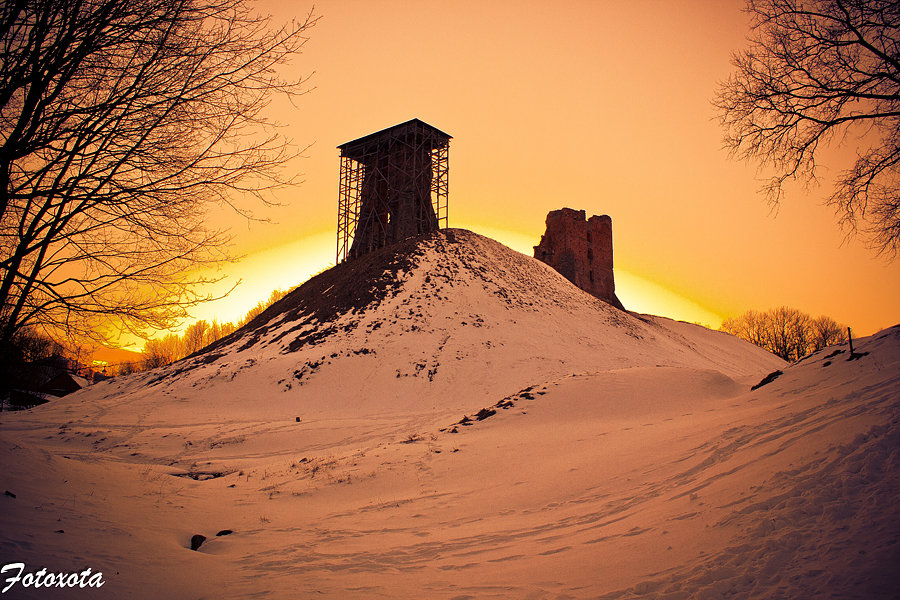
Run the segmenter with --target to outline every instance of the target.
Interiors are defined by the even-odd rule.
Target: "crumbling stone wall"
[[[539,245],[534,247],[534,257],[551,266],[579,288],[623,310],[623,306],[616,296],[613,269],[612,224],[609,215],[593,216],[588,219],[584,210],[577,211],[569,208],[549,212],[546,219],[546,231],[542,237]]]

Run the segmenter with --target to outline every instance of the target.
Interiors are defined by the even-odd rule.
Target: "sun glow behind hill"
[[[301,284],[317,273],[333,266],[335,261],[335,237],[333,232],[324,232],[249,254],[233,264],[224,264],[215,275],[226,277],[213,288],[212,295],[225,293],[238,282],[237,286],[224,298],[202,304],[192,311],[195,320],[204,319],[208,321],[215,319],[221,322],[238,321],[259,302],[267,299],[273,290],[278,289],[287,291]]]
[[[200,305],[192,311],[193,320],[238,321],[257,303],[267,298],[274,289],[289,290],[301,284],[315,274],[334,265],[335,255],[335,238],[333,232],[322,232],[289,243],[264,249],[248,255],[236,263],[223,265],[217,275],[227,277],[210,292],[215,295],[224,293],[237,282],[241,282],[224,298]],[[616,292],[628,310],[640,313],[652,314],[704,325],[715,329],[721,324],[723,317],[692,300],[621,267],[615,267]],[[494,239],[515,250],[529,256],[533,256],[533,248],[540,240],[524,233],[473,223],[454,223],[454,225],[477,232]]]

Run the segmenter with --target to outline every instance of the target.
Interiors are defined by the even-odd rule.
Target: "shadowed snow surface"
[[[1,415],[2,484],[16,496],[0,496],[0,560],[71,573],[89,566],[104,573],[107,597],[240,598],[633,598],[896,597],[892,565],[898,564],[898,403],[900,396],[900,327],[857,342],[862,357],[851,361],[845,348],[829,348],[792,366],[736,338],[689,324],[620,311],[580,291],[544,264],[466,230],[445,230],[345,263],[312,279],[244,328],[197,355],[159,370],[106,382],[26,413]],[[84,596],[84,590],[25,590],[18,584],[15,597]],[[784,374],[752,392],[749,388],[775,369]],[[196,552],[189,548],[195,533],[208,538]]]

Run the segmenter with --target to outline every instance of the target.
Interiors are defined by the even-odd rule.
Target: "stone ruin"
[[[577,211],[568,207],[549,212],[546,219],[546,230],[539,244],[534,247],[534,257],[551,266],[576,286],[602,300],[620,309],[625,310],[615,293],[613,266],[612,221],[608,215],[595,215],[586,220],[585,210]]]

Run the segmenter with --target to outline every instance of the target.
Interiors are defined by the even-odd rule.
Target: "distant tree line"
[[[18,331],[13,339],[12,350],[6,358],[8,360],[13,360],[17,363],[35,362],[50,358],[56,355],[63,355],[68,354],[61,344],[28,328],[23,328]]]
[[[212,343],[232,333],[252,320],[270,306],[289,293],[276,288],[267,299],[261,301],[248,311],[237,323],[199,320],[191,325],[181,334],[169,334],[146,342],[141,358],[116,364],[106,364],[103,368],[103,373],[108,376],[125,375],[166,365],[197,352]],[[3,356],[4,365],[12,375],[0,381],[0,397],[11,387],[28,386],[20,380],[29,373],[29,365],[59,357],[71,360],[75,364],[88,362],[91,352],[89,346],[73,345],[63,345],[35,330],[24,328],[18,331]]]
[[[145,344],[140,363],[132,363],[128,365],[122,365],[121,374],[163,366],[190,355],[217,340],[228,335],[236,330],[238,326],[231,322],[219,323],[215,320],[208,322],[200,319],[188,327],[181,335],[171,334],[148,340]]]
[[[847,328],[830,317],[822,316],[815,318],[796,309],[785,307],[781,307],[762,312],[750,310],[738,316],[724,321],[720,330],[744,339],[778,356],[787,361],[792,362],[830,345],[845,342],[847,338]]]
[[[232,333],[252,320],[270,306],[285,296],[288,292],[276,288],[266,300],[261,301],[247,312],[245,316],[236,323],[199,320],[192,324],[181,334],[168,334],[162,337],[148,340],[145,345],[141,361],[119,365],[118,374],[125,374],[154,368],[166,365],[191,355],[212,343]]]

